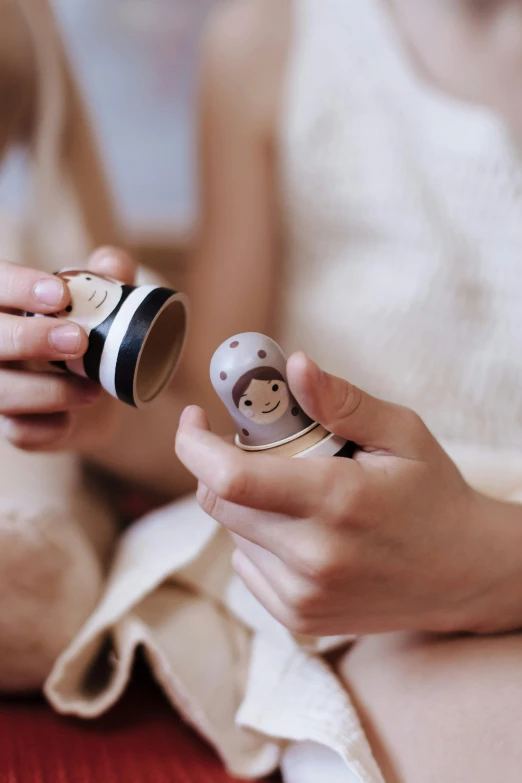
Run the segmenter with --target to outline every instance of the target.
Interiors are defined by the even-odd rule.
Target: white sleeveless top
[[[418,411],[439,438],[491,446],[522,447],[522,156],[508,130],[491,112],[450,99],[424,83],[411,64],[383,0],[294,0],[294,37],[288,70],[279,148],[283,210],[288,245],[281,292],[283,302],[281,341],[287,351],[302,348],[325,367],[381,397],[408,405]]]

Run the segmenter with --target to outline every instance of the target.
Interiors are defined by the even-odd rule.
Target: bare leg
[[[373,750],[388,783],[510,783],[520,783],[522,776],[522,634],[487,637],[445,637],[405,634],[387,634],[362,638],[342,659],[339,669],[358,707]]]
[[[104,565],[115,531],[112,517],[102,500],[82,482],[78,463],[70,454],[32,454],[17,450],[0,439],[0,692],[40,689],[59,653],[68,645],[95,607],[103,585]]]

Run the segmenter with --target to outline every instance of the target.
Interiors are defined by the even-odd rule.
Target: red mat
[[[226,774],[221,763],[210,748],[188,727],[177,716],[148,675],[140,671],[125,696],[111,712],[94,722],[84,722],[58,716],[40,699],[4,699],[0,701],[0,783],[230,783],[234,780]]]

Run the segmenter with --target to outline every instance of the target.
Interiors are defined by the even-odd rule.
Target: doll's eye
[[[88,276],[87,275],[85,279],[89,281],[93,279],[92,278]]]
[[[279,386],[278,384],[274,384],[272,387],[272,391],[275,392],[277,392],[279,390]]]
[[[67,312],[71,312],[73,308],[72,305],[69,305],[65,308]]]
[[[252,406],[252,401],[250,400],[246,400],[244,404],[248,407]]]

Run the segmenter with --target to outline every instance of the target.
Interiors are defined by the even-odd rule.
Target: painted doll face
[[[57,275],[67,282],[71,295],[71,301],[67,308],[56,315],[61,318],[67,318],[79,324],[88,332],[103,322],[116,308],[122,296],[122,286],[119,282],[97,276],[87,271],[74,274],[65,272]]]
[[[238,409],[251,421],[261,425],[271,424],[279,420],[287,411],[290,403],[290,397],[287,384],[281,380],[262,380],[252,379],[239,400]]]

